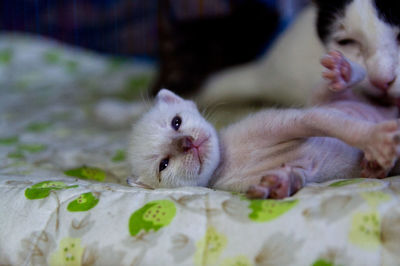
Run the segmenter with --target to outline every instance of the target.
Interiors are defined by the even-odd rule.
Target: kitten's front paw
[[[323,77],[329,81],[329,88],[334,91],[338,92],[343,90],[349,87],[350,79],[351,79],[352,71],[350,63],[346,59],[341,52],[337,51],[331,51],[320,60],[322,65],[327,68],[322,74]]]
[[[389,172],[394,165],[398,157],[400,150],[400,124],[399,120],[392,120],[390,121],[383,122],[374,126],[371,131],[368,135],[366,139],[365,147],[363,148],[365,155],[365,160],[370,163],[366,163],[368,167],[364,167],[364,171],[365,170],[370,173],[373,172],[380,173],[380,176],[376,176],[377,178],[382,177],[383,173]],[[372,164],[377,164],[375,166]]]

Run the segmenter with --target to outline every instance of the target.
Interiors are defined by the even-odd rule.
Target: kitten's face
[[[349,59],[362,65],[367,70],[367,77],[361,85],[368,92],[373,95],[380,96],[388,94],[396,98],[400,97],[400,68],[399,64],[400,58],[399,38],[400,28],[400,6],[399,1],[381,0],[336,0],[332,1],[316,1],[319,8],[319,11],[317,23],[318,33],[328,50],[336,49],[340,51]]]
[[[219,163],[220,159],[219,145],[216,131],[199,113],[194,103],[183,99],[168,90],[163,89],[157,94],[155,106],[148,112],[135,124],[133,128],[129,150],[130,156],[130,160],[134,177],[138,183],[143,183],[154,188],[159,187],[202,186],[206,186],[208,182]]]

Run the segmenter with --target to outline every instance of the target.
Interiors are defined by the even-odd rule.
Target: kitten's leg
[[[315,104],[322,103],[343,98],[352,98],[352,92],[347,89],[355,85],[364,79],[366,75],[365,69],[360,65],[345,58],[343,54],[338,51],[329,51],[321,60],[321,64],[327,69],[322,74],[325,81],[319,85],[317,89],[314,92],[312,99],[312,103]]]
[[[305,110],[292,110],[281,113],[278,120],[269,119],[268,124],[260,124],[261,129],[265,130],[269,137],[273,137],[275,142],[282,142],[299,138],[316,137],[333,137],[341,140],[351,146],[359,148],[365,153],[365,158],[369,161],[375,161],[385,170],[390,169],[394,164],[400,150],[400,123],[396,120],[391,120],[378,123],[372,121],[368,121],[368,117],[374,117],[374,109],[366,106],[360,103],[348,103],[348,105],[344,104],[337,107],[316,107]],[[352,115],[339,108],[347,108],[354,109]],[[352,106],[359,104],[356,108]]]
[[[391,120],[378,123],[371,122],[347,115],[346,113],[337,110],[326,108],[314,108],[309,110],[302,121],[304,126],[304,133],[309,135],[334,137],[339,139],[350,145],[361,149],[364,153],[366,160],[370,162],[376,161],[383,170],[387,172],[392,168],[399,154],[400,148],[400,124],[398,120]]]
[[[250,186],[246,193],[247,197],[252,198],[266,198],[281,199],[289,196],[293,194],[303,187],[305,183],[306,177],[310,173],[305,173],[305,169],[296,169],[290,166],[282,166],[281,168],[274,170],[269,171],[263,176],[258,184]]]
[[[399,129],[400,125],[399,120],[393,120],[380,123],[374,126],[370,132],[368,136],[360,146],[364,152],[365,160],[369,162],[369,164],[367,168],[364,167],[364,175],[368,175],[372,172],[378,172],[382,173],[376,177],[384,178],[388,172],[393,168],[398,157],[400,149],[400,136]]]

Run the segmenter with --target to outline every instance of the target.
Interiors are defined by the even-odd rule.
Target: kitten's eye
[[[342,40],[338,40],[337,43],[342,46],[352,45],[356,44],[356,41],[352,39],[340,39]]]
[[[172,128],[177,131],[181,125],[182,121],[181,117],[177,116],[176,116],[172,119],[171,124]]]
[[[400,33],[398,33],[397,37],[397,41],[400,45]]]
[[[169,158],[166,158],[162,160],[159,165],[159,172],[161,172],[165,169],[166,169],[169,163]]]

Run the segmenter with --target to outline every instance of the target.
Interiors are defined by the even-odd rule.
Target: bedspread
[[[133,59],[128,61],[101,56],[42,39],[18,35],[0,34],[0,265],[314,265],[400,265],[400,177],[393,177],[381,180],[371,180],[357,178],[310,185],[286,200],[249,200],[239,194],[203,188],[151,189],[124,186],[129,170],[126,160],[126,148],[129,126],[113,127],[99,122],[93,111],[97,103],[105,98],[136,99],[145,91],[154,74],[154,66]]]

